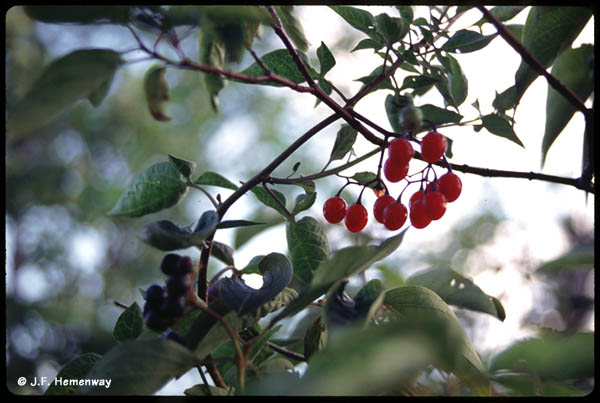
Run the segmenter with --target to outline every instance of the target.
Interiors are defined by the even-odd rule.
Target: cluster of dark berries
[[[193,263],[190,257],[171,253],[164,256],[160,267],[162,272],[167,275],[166,286],[155,284],[147,288],[145,295],[145,303],[143,311],[144,319],[147,326],[152,329],[158,331],[163,331],[173,324],[185,312],[185,297],[190,285],[189,274],[193,269]],[[175,334],[167,337],[170,338],[175,338]]]
[[[377,185],[382,184],[381,190],[385,189],[385,194],[380,195],[374,204],[373,211],[376,220],[381,223],[389,230],[394,231],[400,229],[409,217],[412,226],[416,228],[424,228],[434,220],[440,219],[446,211],[446,204],[455,201],[460,195],[462,188],[462,183],[459,177],[450,170],[438,179],[432,165],[442,159],[446,151],[447,141],[445,137],[434,129],[425,135],[420,142],[421,156],[428,164],[426,168],[421,171],[421,178],[417,180],[407,180],[409,164],[414,155],[414,150],[410,141],[405,138],[397,138],[390,142],[387,148],[388,157],[383,166],[383,174],[388,181],[394,183],[404,179],[408,181],[407,186],[413,183],[419,183],[421,188],[410,197],[408,208],[400,200],[405,188],[397,198],[392,197],[388,192],[380,177],[379,169],[376,181]],[[368,221],[368,211],[360,202],[361,195],[357,202],[348,207],[343,199],[339,196],[341,188],[337,195],[327,200],[323,207],[323,213],[326,220],[331,223],[338,223],[344,220],[347,229],[351,232],[359,232],[365,227]],[[428,180],[431,172],[434,176],[433,180]]]

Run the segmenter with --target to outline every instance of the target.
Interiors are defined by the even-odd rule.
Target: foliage
[[[348,281],[391,255],[415,229],[405,230],[381,240],[332,250],[323,222],[307,214],[317,201],[317,180],[339,176],[350,186],[361,188],[356,204],[372,190],[377,196],[388,193],[382,178],[382,161],[390,137],[401,137],[420,144],[424,133],[451,126],[471,126],[524,147],[507,112],[514,109],[538,73],[524,57],[531,54],[563,84],[548,91],[542,160],[573,114],[581,111],[590,125],[591,109],[583,110],[563,94],[570,90],[584,103],[593,89],[593,44],[570,47],[591,16],[590,10],[579,7],[494,7],[490,18],[454,32],[448,28],[467,11],[463,7],[427,6],[428,18],[416,17],[413,6],[398,6],[376,16],[364,8],[331,5],[332,17],[341,18],[360,39],[352,51],[370,51],[379,63],[369,75],[355,79],[363,85],[353,96],[346,96],[330,73],[341,53],[325,41],[311,48],[302,23],[292,6],[129,6],[107,7],[61,6],[24,6],[28,18],[47,24],[108,24],[127,29],[136,42],[136,51],[155,62],[145,73],[135,106],[161,123],[183,127],[177,108],[168,115],[166,109],[183,101],[177,87],[170,87],[167,74],[186,70],[203,79],[186,90],[201,93],[203,113],[222,112],[224,91],[242,91],[240,87],[269,87],[312,96],[334,113],[293,140],[271,163],[262,164],[255,175],[234,181],[185,155],[187,135],[176,146],[163,139],[151,152],[163,155],[148,165],[136,164],[137,175],[128,184],[114,183],[96,206],[116,220],[173,213],[166,218],[147,220],[137,237],[160,252],[194,248],[200,251],[185,298],[185,310],[168,332],[157,336],[145,325],[147,309],[128,303],[113,327],[116,344],[101,355],[87,352],[67,363],[57,375],[80,379],[113,379],[110,389],[83,384],[75,389],[49,387],[46,394],[153,394],[173,379],[197,367],[204,383],[185,389],[185,395],[255,394],[326,395],[430,395],[436,393],[421,384],[422,375],[434,371],[457,378],[465,395],[581,393],[572,382],[593,378],[593,361],[585,352],[593,347],[593,334],[553,335],[518,342],[491,358],[488,367],[475,349],[453,307],[484,313],[502,322],[508,314],[499,298],[485,293],[471,279],[451,268],[434,266],[398,282],[367,281],[352,298],[345,291]],[[52,61],[22,96],[8,97],[7,141],[18,145],[33,139],[52,141],[54,120],[83,100],[101,109],[121,68],[136,61],[130,52],[96,48],[75,50]],[[504,24],[524,9],[529,13],[526,24],[517,31],[525,50],[512,87],[495,97],[494,112],[476,117],[466,121],[461,109],[470,89],[458,55],[478,51],[507,33]],[[343,119],[324,167],[302,176],[297,162],[287,177],[276,177],[275,172],[295,151],[338,119]],[[235,251],[251,237],[283,221],[289,255],[265,250],[239,271],[235,266]],[[387,131],[354,110],[354,106],[375,90],[387,93],[383,107],[393,131]],[[438,176],[434,168],[492,176],[506,176],[501,172],[452,164],[451,141],[444,156],[420,171],[422,181],[406,180],[407,184],[428,182],[428,175]],[[299,330],[300,338],[277,338],[281,323],[317,306],[320,314]],[[190,225],[174,212],[192,192],[198,189],[208,201]],[[261,209],[257,216],[224,218],[232,206],[250,192]],[[586,173],[594,163],[585,140],[583,154],[588,156],[581,180],[544,179],[594,192],[593,176]],[[565,265],[590,264],[588,254],[570,254],[539,269],[550,276]],[[341,172],[379,153],[377,168],[345,177]],[[256,53],[262,30],[273,32],[282,44]],[[197,61],[187,56],[180,41],[194,32],[199,46]],[[352,148],[360,138],[378,147],[374,152],[357,156]],[[236,232],[236,249],[214,237],[232,227]],[[439,93],[444,105],[419,104],[419,98],[430,91]],[[208,273],[211,256],[227,265],[210,280]],[[490,36],[474,30],[491,21],[501,27]],[[121,131],[120,146],[135,148],[134,135]],[[256,290],[245,282],[247,273],[262,277],[262,286]],[[537,381],[534,390],[519,387],[532,376]],[[87,111],[72,110],[84,127]],[[300,361],[308,365],[301,376],[294,367]],[[300,191],[292,199],[288,186]],[[528,179],[543,178],[532,173]],[[135,142],[152,142],[153,137]]]

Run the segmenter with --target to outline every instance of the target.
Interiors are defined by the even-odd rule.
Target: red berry
[[[441,192],[437,191],[433,191],[425,194],[424,199],[425,208],[428,216],[433,220],[437,220],[441,218],[444,214],[446,210],[446,198]]]
[[[413,194],[409,200],[409,208],[412,209],[412,207],[415,201],[420,200],[422,199],[424,195],[424,191],[422,189]]]
[[[427,213],[425,203],[423,199],[421,199],[414,202],[412,206],[410,211],[409,216],[411,223],[415,228],[420,229],[425,228],[431,221],[431,219]]]
[[[383,169],[384,173],[387,179],[391,182],[397,182],[404,178],[408,174],[409,167],[408,162],[404,165],[397,164],[396,161],[390,158],[386,160]]]
[[[426,162],[433,163],[439,161],[445,152],[447,146],[447,142],[445,137],[439,133],[434,131],[431,131],[424,137],[421,143],[421,153],[422,157]]]
[[[359,204],[353,204],[347,209],[347,213],[345,219],[345,224],[347,228],[350,232],[359,232],[366,226],[368,219],[368,213],[366,209],[363,205]]]
[[[323,207],[323,214],[325,218],[328,222],[333,224],[338,223],[343,220],[346,215],[346,202],[342,198],[338,197],[332,197],[326,201]]]
[[[384,209],[391,204],[395,202],[395,200],[392,196],[388,195],[384,195],[379,197],[374,204],[373,209],[374,216],[377,221],[384,224]]]
[[[391,142],[388,146],[388,151],[389,159],[393,160],[396,164],[401,165],[407,164],[414,155],[414,150],[411,144],[407,139],[397,138]]]
[[[440,190],[446,198],[447,202],[453,202],[458,198],[461,193],[462,187],[462,183],[459,177],[455,174],[451,172],[448,172],[439,179]]]
[[[407,208],[402,204],[398,202],[394,202],[386,207],[384,210],[384,224],[386,228],[393,231],[398,229],[402,227],[405,222],[407,218],[408,212]]]

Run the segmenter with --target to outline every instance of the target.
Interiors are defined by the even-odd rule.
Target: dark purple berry
[[[172,273],[175,275],[186,275],[193,271],[193,263],[192,259],[188,256],[184,256],[179,260],[177,265],[174,269]]]
[[[165,297],[165,292],[164,288],[160,286],[155,284],[150,286],[146,291],[145,296],[146,302],[144,306],[144,314],[149,309],[158,309],[164,301]]]
[[[180,297],[186,294],[189,287],[189,280],[187,276],[179,276],[173,275],[168,278],[166,283],[166,287],[168,295],[168,297]]]
[[[163,316],[157,311],[153,309],[149,309],[144,315],[144,319],[146,326],[153,330],[158,331],[163,331],[167,329],[173,322],[174,324],[174,319],[168,318]]]
[[[185,341],[183,337],[183,336],[178,333],[171,330],[169,330],[166,335],[165,338],[176,342],[180,344],[185,345]]]
[[[166,317],[175,319],[181,316],[185,310],[185,306],[184,301],[182,297],[176,297],[176,298],[169,296],[163,303],[160,309],[160,314]]]
[[[182,258],[180,255],[173,253],[169,253],[163,257],[160,268],[163,273],[167,275],[173,274],[177,268]]]

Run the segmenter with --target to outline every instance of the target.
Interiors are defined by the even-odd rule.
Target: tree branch
[[[546,69],[524,46],[521,42],[514,37],[498,19],[483,6],[476,6],[483,14],[486,19],[495,26],[499,34],[522,58],[535,71],[545,77],[549,85],[564,97],[577,109],[582,112],[587,119],[591,112],[579,98],[574,93],[551,74]]]

